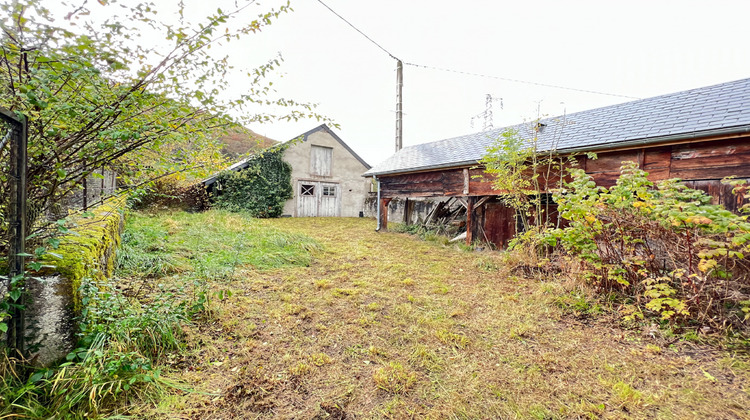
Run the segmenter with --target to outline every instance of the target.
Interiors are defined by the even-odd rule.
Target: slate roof
[[[739,80],[570,114],[541,120],[545,126],[538,132],[539,151],[556,150],[561,153],[602,150],[619,147],[654,144],[667,141],[697,138],[713,135],[750,132],[750,79]],[[405,147],[385,161],[366,172],[364,176],[404,173],[476,164],[495,139],[508,129],[515,129],[524,138],[533,138],[534,131],[531,123],[511,126],[428,143]]]
[[[372,167],[358,155],[337,135],[325,123],[298,136],[283,143],[269,147],[264,150],[271,150],[301,138],[303,142],[307,141],[309,136],[310,135],[320,130],[323,130],[327,132],[345,148],[348,152],[368,169]],[[264,153],[261,151],[235,163],[224,170],[225,171],[239,171],[248,167],[249,165],[258,155]],[[201,182],[203,184],[207,186],[212,185],[218,177],[220,172],[212,175]]]

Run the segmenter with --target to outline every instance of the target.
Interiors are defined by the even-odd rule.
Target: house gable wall
[[[341,197],[341,217],[358,217],[360,212],[364,210],[364,203],[370,188],[370,180],[361,176],[368,168],[358,159],[349,152],[328,130],[322,128],[306,135],[304,141],[299,141],[288,148],[284,153],[283,159],[292,166],[292,184],[294,189],[293,198],[285,203],[283,214],[297,217],[297,197],[299,193],[299,181],[309,181],[335,183],[339,184],[339,193]],[[313,175],[311,165],[312,146],[326,147],[332,149],[330,176]]]

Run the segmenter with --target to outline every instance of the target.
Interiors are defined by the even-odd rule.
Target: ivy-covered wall
[[[240,171],[225,171],[219,174],[215,182],[212,186],[212,193],[216,207],[237,211],[248,211],[253,217],[264,218],[279,217],[282,213],[285,201],[291,198],[293,191],[291,181],[292,167],[282,159],[286,146],[272,148],[252,157],[246,168]]]

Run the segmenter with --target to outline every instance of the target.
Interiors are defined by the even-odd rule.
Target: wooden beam
[[[473,216],[474,204],[477,198],[473,197],[467,197],[467,205],[466,228],[466,245],[471,245],[473,238]]]
[[[477,201],[475,205],[475,208],[478,208],[485,204],[492,196],[484,196]]]
[[[388,206],[392,198],[381,198],[380,209],[380,222],[381,230],[387,231],[388,215]]]
[[[411,224],[410,215],[411,217],[410,205],[414,202],[409,200],[409,198],[405,198],[404,203],[404,207],[403,222],[406,226]]]
[[[638,153],[638,168],[642,170],[644,169],[645,165],[645,153],[646,153],[644,148],[641,148]]]
[[[463,195],[468,195],[469,193],[469,182],[470,184],[469,169],[464,167],[463,172],[464,183],[463,190]]]

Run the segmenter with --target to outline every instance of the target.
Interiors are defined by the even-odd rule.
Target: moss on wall
[[[69,282],[76,312],[81,309],[81,300],[78,292],[82,279],[87,278],[102,280],[112,275],[114,270],[115,252],[119,245],[124,220],[123,211],[125,204],[125,197],[116,197],[93,209],[93,217],[80,217],[75,220],[76,226],[66,235],[60,239],[60,245],[54,252],[62,257],[51,262],[55,267],[54,271],[66,278]]]

